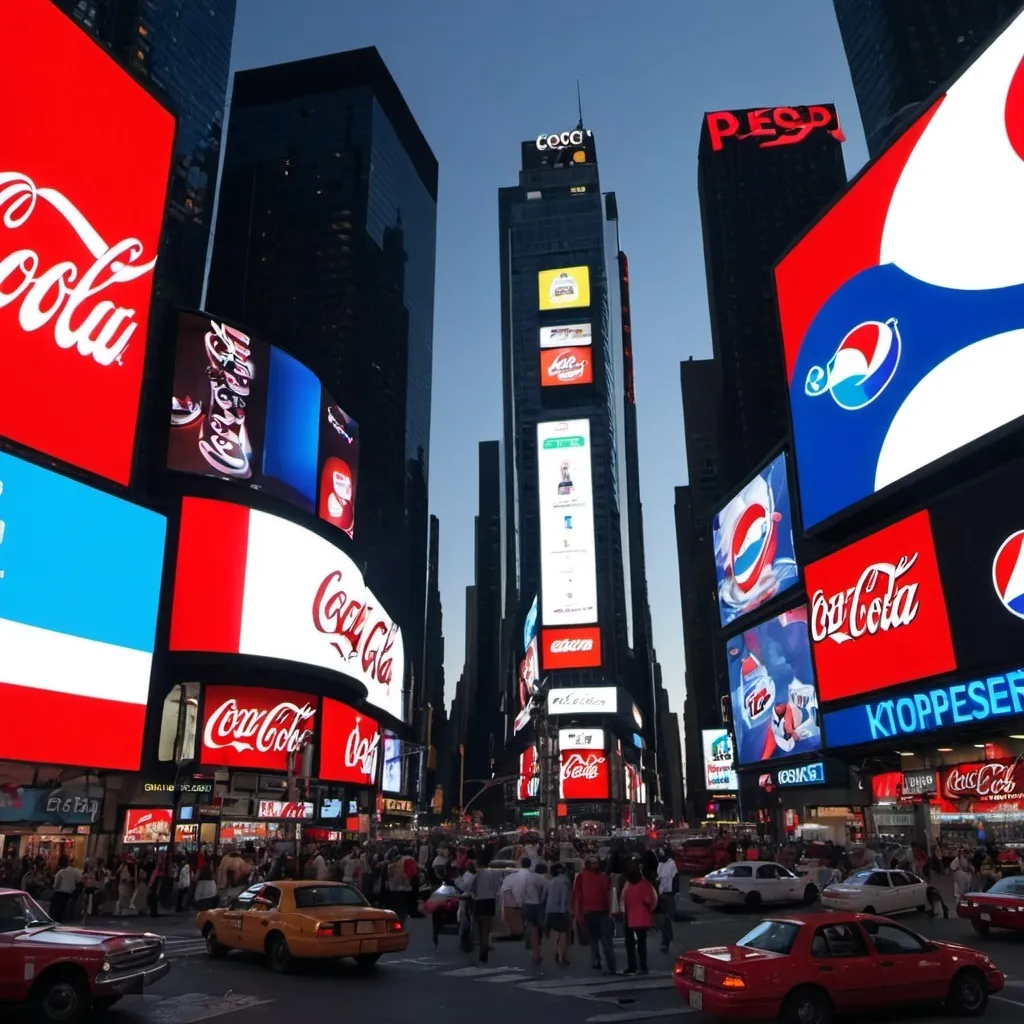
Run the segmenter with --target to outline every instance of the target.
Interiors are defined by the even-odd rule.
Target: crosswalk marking
[[[206,941],[202,937],[180,936],[164,936],[165,944],[165,953],[169,959],[206,955]]]
[[[606,982],[575,983],[567,981],[558,986],[546,986],[541,989],[534,989],[534,982],[525,982],[519,987],[526,989],[540,991],[548,995],[561,995],[590,999],[615,1001],[614,993],[628,993],[661,989],[670,989],[674,987],[674,982],[671,976],[655,977],[645,976],[610,979]]]
[[[621,1024],[631,1021],[674,1016],[680,1014],[697,1012],[684,1005],[679,1006],[664,1009],[650,1010],[634,1010],[615,1013],[602,1014],[587,1018],[587,1024]]]

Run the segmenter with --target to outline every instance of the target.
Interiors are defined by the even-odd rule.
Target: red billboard
[[[942,772],[941,779],[941,796],[949,801],[969,800],[973,803],[1002,803],[1024,801],[1024,770],[1015,760],[1010,762],[985,762],[961,764]]]
[[[809,621],[820,700],[824,701],[840,699],[953,670],[956,663],[928,512],[923,510],[805,567],[805,576],[810,608]]]
[[[371,787],[376,785],[378,755],[381,743],[381,730],[377,721],[339,701],[325,698],[321,710],[320,747],[321,751],[320,778],[326,781],[349,783]]]
[[[590,627],[541,629],[542,662],[545,671],[552,670],[597,667],[601,667],[601,634],[599,626]]]
[[[199,761],[204,765],[283,772],[287,770],[289,755],[302,753],[313,739],[318,698],[290,691],[233,686],[212,685],[205,688],[203,723]]]
[[[706,123],[712,150],[716,152],[723,150],[725,138],[732,138],[735,142],[756,139],[759,148],[771,148],[801,143],[815,130],[825,130],[840,143],[845,141],[838,114],[832,105],[813,105],[804,107],[757,108],[744,111],[720,111],[706,114]]]
[[[122,484],[129,483],[147,343],[152,290],[175,133],[174,117],[51,2],[5,4],[0,44],[0,95],[5,96],[0,164],[0,435]]]
[[[563,749],[560,754],[560,798],[568,800],[605,800],[610,798],[610,776],[608,758],[605,750]]]
[[[517,799],[521,801],[537,797],[539,790],[539,767],[536,747],[531,745],[520,754],[520,769],[517,784]]]
[[[540,352],[541,387],[593,384],[593,357],[591,347],[566,347],[558,349],[545,349]]]

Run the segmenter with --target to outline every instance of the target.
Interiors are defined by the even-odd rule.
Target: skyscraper
[[[877,157],[914,117],[918,108],[980,50],[1023,5],[1019,0],[836,0],[834,6],[844,45],[870,156]]]
[[[376,48],[368,48],[237,73],[235,79],[207,301],[209,310],[264,329],[281,346],[307,364],[359,425],[361,450],[356,505],[355,544],[376,594],[401,624],[415,685],[422,686],[428,531],[427,507],[438,164]]]

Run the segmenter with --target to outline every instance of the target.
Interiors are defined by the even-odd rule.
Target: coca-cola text
[[[573,751],[564,761],[562,765],[562,780],[598,780],[601,767],[606,763],[606,759],[602,754],[592,753],[584,755]]]
[[[592,651],[594,644],[592,639],[562,639],[552,641],[549,646],[550,653],[568,653]]]
[[[248,479],[252,474],[252,450],[246,426],[246,405],[254,372],[249,337],[226,324],[211,321],[211,330],[205,334],[205,345],[209,364],[207,373],[210,383],[209,408],[200,432],[198,447],[205,460],[217,472],[239,479]]]
[[[377,757],[381,735],[375,726],[372,735],[361,736],[360,727],[361,717],[357,715],[352,729],[346,742],[345,748],[344,761],[346,768],[357,769],[365,778],[367,784],[371,785],[375,783],[376,773]]]
[[[315,707],[308,703],[301,705],[291,702],[281,702],[269,709],[241,708],[235,698],[225,701],[207,716],[203,738],[204,749],[217,750],[229,747],[241,753],[248,752],[289,754],[298,752],[313,738],[312,720],[315,714]]]
[[[1011,763],[987,762],[956,766],[947,772],[944,781],[944,789],[947,796],[953,799],[971,797],[989,801],[1004,801],[1019,797],[1024,798],[1024,793],[1018,786],[1016,765]]]

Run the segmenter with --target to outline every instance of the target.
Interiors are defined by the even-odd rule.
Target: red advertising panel
[[[941,796],[948,801],[955,802],[967,800],[974,804],[1002,804],[1024,801],[1024,768],[1015,761],[1007,762],[985,762],[961,764],[942,772],[941,779]]]
[[[542,659],[545,671],[551,670],[596,667],[601,666],[601,635],[599,627],[592,627],[543,629],[541,633]]]
[[[810,625],[820,700],[836,700],[956,669],[956,663],[928,514],[924,510],[805,567],[805,578],[810,601]]]
[[[152,289],[175,132],[174,117],[52,3],[24,2],[5,5],[0,43],[0,95],[6,97],[0,143],[0,435],[120,483],[129,483],[147,341]]]
[[[288,754],[301,752],[313,738],[317,701],[315,697],[289,691],[232,686],[212,685],[205,688],[200,760],[205,765],[283,772],[287,770]]]
[[[540,352],[541,387],[588,384],[593,383],[593,357],[590,347],[567,347],[559,349],[547,349]]]
[[[381,729],[376,720],[340,701],[324,698],[321,714],[321,752],[320,775],[321,780],[355,784],[370,787],[376,786],[378,756],[381,740]]]
[[[602,750],[591,750],[572,749],[561,751],[560,790],[560,798],[568,800],[607,800],[610,795],[610,774],[607,754]]]
[[[520,754],[520,769],[517,788],[517,799],[521,801],[536,797],[539,791],[539,767],[536,747],[531,745]]]
[[[722,151],[726,137],[735,141],[756,140],[749,144],[765,149],[802,143],[814,130],[825,130],[840,143],[846,140],[835,107],[829,104],[798,107],[757,108],[744,111],[720,111],[706,114],[707,129],[713,152]]]
[[[169,844],[174,810],[159,808],[131,808],[126,811],[123,838],[124,844]]]

